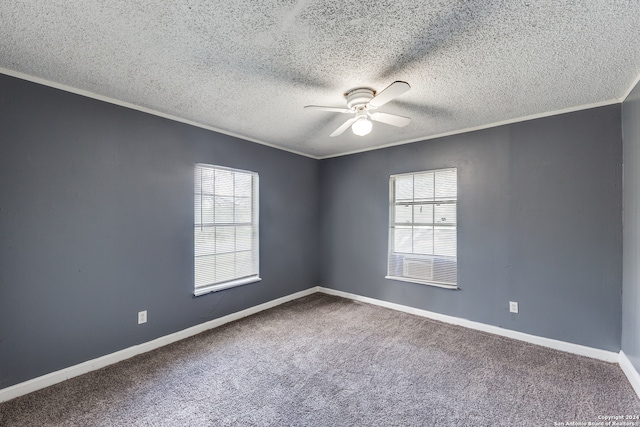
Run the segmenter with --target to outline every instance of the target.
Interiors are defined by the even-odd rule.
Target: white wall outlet
[[[138,324],[142,324],[147,322],[147,311],[146,310],[138,312]]]
[[[512,313],[518,313],[518,302],[509,301],[509,311]]]

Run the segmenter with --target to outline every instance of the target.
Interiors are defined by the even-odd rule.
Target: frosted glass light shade
[[[368,120],[365,118],[359,118],[352,126],[352,130],[354,134],[360,136],[364,136],[370,133],[372,129],[372,122]]]

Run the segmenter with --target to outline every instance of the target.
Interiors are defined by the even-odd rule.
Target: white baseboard
[[[441,314],[398,304],[323,287],[318,287],[318,291],[324,293],[371,304],[440,321],[502,336],[570,353],[588,357],[612,363],[618,363],[637,395],[640,399],[640,374],[635,368],[622,350],[618,353],[575,344],[528,334],[451,316]]]
[[[640,398],[640,375],[636,369],[623,351],[621,350],[619,354],[619,365],[629,381],[639,398]]]
[[[177,332],[94,359],[66,368],[5,388],[0,390],[0,403],[58,383],[66,380],[107,366],[178,341],[225,324],[254,314],[302,297],[318,292],[318,286],[286,296],[216,319]]]
[[[333,289],[317,286],[255,306],[232,314],[197,325],[175,333],[66,368],[0,390],[0,402],[6,401],[127,359],[203,332],[299,298],[318,292],[363,302],[440,321],[502,336],[562,351],[619,364],[640,398],[640,376],[623,352],[617,353],[528,334],[451,316],[441,314]]]
[[[452,316],[437,313],[398,304],[323,287],[319,287],[319,291],[324,293],[380,306],[440,321],[502,336],[550,348],[613,363],[618,363],[618,353],[547,338],[541,337],[469,320]]]

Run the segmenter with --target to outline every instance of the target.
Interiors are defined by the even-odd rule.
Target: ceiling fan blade
[[[411,87],[407,82],[399,81],[395,81],[390,85],[374,97],[369,103],[369,105],[375,108],[379,107],[383,105],[408,91]]]
[[[348,119],[345,123],[344,123],[329,136],[331,137],[335,137],[340,135],[352,125],[357,119],[356,117]]]
[[[328,107],[322,106],[308,105],[303,108],[307,109],[323,111],[337,112],[342,113],[348,113],[353,112],[349,109],[342,108],[336,107]]]
[[[410,123],[411,119],[406,117],[384,113],[376,112],[369,115],[372,120],[387,124],[398,127],[404,127]]]

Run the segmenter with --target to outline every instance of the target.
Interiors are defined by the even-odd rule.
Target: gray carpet
[[[597,422],[602,415],[640,415],[640,402],[618,366],[577,356],[328,295],[314,294],[185,340],[13,400],[0,404],[0,426],[552,426],[556,423]]]

